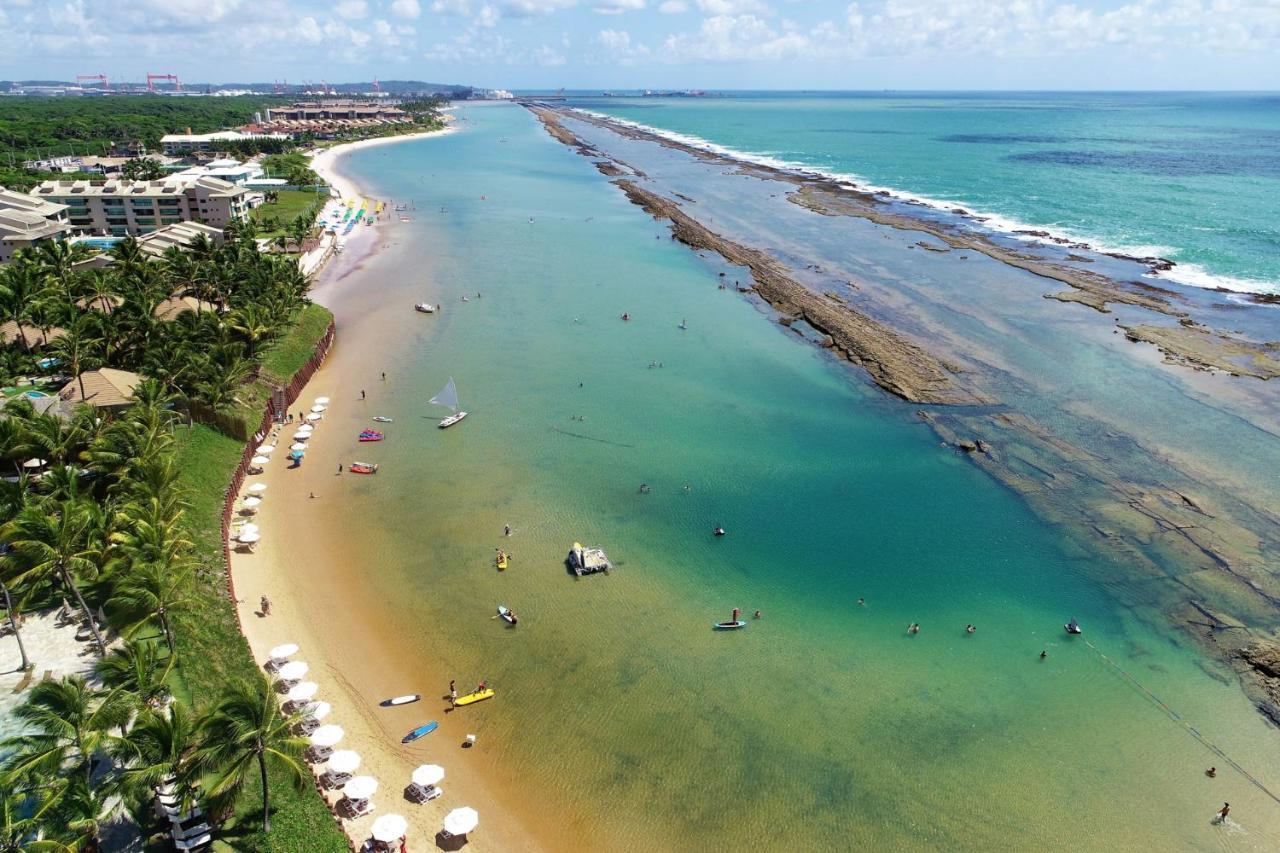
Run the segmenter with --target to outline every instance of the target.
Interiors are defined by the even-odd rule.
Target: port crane
[[[77,85],[81,84],[82,81],[97,81],[101,83],[103,91],[109,90],[109,85],[107,75],[97,74],[95,75],[77,75],[76,78]]]
[[[159,91],[155,85],[155,80],[172,82],[176,91],[182,91],[182,85],[177,75],[171,74],[157,74],[147,73],[146,77],[147,83],[147,91],[154,93]]]

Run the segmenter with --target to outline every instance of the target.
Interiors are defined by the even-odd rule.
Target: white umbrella
[[[350,780],[343,788],[343,796],[349,799],[356,800],[369,799],[377,790],[379,781],[369,776],[359,776]]]
[[[310,433],[315,429],[314,425],[310,424],[304,424],[298,427],[298,432]]]
[[[254,509],[262,503],[261,498],[256,496],[249,496],[242,503],[243,508],[248,509]]]
[[[244,532],[237,537],[239,542],[246,544],[250,544],[258,542],[261,537],[259,533],[253,532]]]
[[[327,409],[326,405],[318,404],[314,406],[309,410],[313,413],[319,413],[323,412]]]
[[[301,709],[299,713],[310,718],[318,721],[328,716],[331,712],[331,704],[321,701],[309,704]]]
[[[308,701],[314,697],[318,690],[318,685],[314,682],[301,682],[290,689],[286,696],[287,700],[291,702],[299,702]]]
[[[405,836],[408,827],[407,820],[402,816],[395,814],[387,814],[378,818],[374,823],[371,830],[372,837],[377,841],[385,843],[393,843]]]
[[[315,398],[315,403],[319,405],[327,405],[330,401],[330,397],[323,396]]]
[[[258,456],[254,456],[250,461],[253,466],[262,466],[270,463],[269,457],[260,455]]]
[[[322,414],[313,412],[306,415],[307,421],[316,421],[320,420],[323,416]]]
[[[276,445],[269,443],[264,443],[258,447],[256,452],[260,454],[269,454],[276,449]]]
[[[315,746],[322,747],[332,747],[342,740],[345,731],[339,726],[330,724],[321,726],[312,733],[310,737],[310,743]]]
[[[295,442],[301,442],[305,441],[311,437],[311,432],[309,431],[298,431],[292,437]]]
[[[27,460],[23,463],[23,467],[32,469],[41,467],[47,464],[47,461],[39,458],[35,458]]]
[[[260,482],[255,482],[248,487],[248,491],[252,494],[260,494],[266,491],[268,487],[266,483]]]
[[[420,766],[413,771],[412,776],[413,783],[422,786],[431,786],[437,784],[442,781],[445,775],[444,769],[437,765],[426,764]]]
[[[445,830],[452,835],[464,835],[474,830],[478,824],[478,813],[471,807],[462,807],[452,810],[445,818],[443,824]]]
[[[269,658],[272,660],[284,660],[296,653],[299,649],[298,645],[293,643],[287,643],[276,646],[269,651]]]
[[[258,525],[253,523],[245,523],[240,528],[240,533],[257,533],[261,531]]]
[[[328,768],[336,773],[352,773],[360,766],[361,760],[360,756],[355,751],[349,750],[340,750],[334,752],[330,757],[328,761]]]
[[[296,442],[288,448],[292,451],[304,451],[307,449],[307,445],[302,442]]]
[[[299,681],[309,670],[309,665],[302,661],[292,661],[283,665],[277,672],[277,676],[284,681]]]

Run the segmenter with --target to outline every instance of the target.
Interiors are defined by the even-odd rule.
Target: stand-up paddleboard
[[[494,558],[498,570],[505,570],[509,565],[509,555],[502,554]]]
[[[379,703],[381,707],[394,707],[418,702],[421,698],[421,694],[411,694],[387,699],[383,700]]]
[[[394,421],[391,417],[381,416],[375,416],[372,420],[376,422],[385,423],[390,423]]]
[[[416,740],[432,732],[438,728],[438,721],[432,721],[411,731],[402,738],[402,743],[408,743]]]
[[[462,706],[472,704],[486,699],[491,698],[496,694],[494,688],[487,688],[484,690],[474,692],[460,697],[454,702],[455,706]]]
[[[516,623],[516,619],[510,610],[506,606],[499,605],[497,608],[497,613],[502,619],[510,624],[515,625]]]
[[[729,621],[717,622],[713,624],[714,630],[733,630],[745,628],[748,623],[744,620],[733,620]]]

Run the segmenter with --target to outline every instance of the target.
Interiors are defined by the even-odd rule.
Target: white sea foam
[[[895,188],[876,185],[855,174],[824,170],[764,153],[747,152],[731,148],[694,135],[659,128],[584,108],[572,108],[581,113],[642,131],[694,148],[729,158],[805,176],[835,181],[845,188],[882,195],[897,201],[922,205],[947,214],[956,209],[964,209],[976,225],[1015,239],[1030,241],[1045,239],[1018,232],[1037,231],[1050,235],[1048,239],[1061,240],[1088,245],[1093,251],[1141,258],[1158,257],[1174,261],[1176,265],[1169,271],[1144,273],[1144,278],[1159,279],[1205,289],[1223,289],[1245,293],[1280,294],[1280,282],[1235,277],[1210,272],[1199,265],[1177,261],[1178,248],[1169,246],[1112,244],[1089,235],[1081,235],[1061,226],[1028,224],[997,213],[974,210],[969,204],[930,197]]]

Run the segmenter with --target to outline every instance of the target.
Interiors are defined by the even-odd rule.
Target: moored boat
[[[518,619],[514,613],[506,607],[500,604],[497,609],[498,616],[511,625],[517,625]]]
[[[358,439],[361,442],[374,442],[383,440],[384,436],[381,432],[374,430],[364,430],[359,434]]]
[[[744,620],[739,619],[713,623],[714,630],[733,630],[745,628],[748,623]]]
[[[414,306],[416,311],[429,314],[435,313],[436,309],[434,305],[427,303],[418,303]]]
[[[353,473],[362,474],[376,474],[378,470],[379,466],[376,464],[360,462],[352,462],[348,469]]]
[[[383,423],[390,423],[394,420],[390,417],[382,416],[376,416],[372,418],[373,421]]]
[[[429,403],[449,407],[454,413],[443,419],[437,426],[442,429],[449,427],[459,422],[469,414],[465,411],[460,411],[457,390],[454,380],[451,376],[443,390],[429,400]]]

